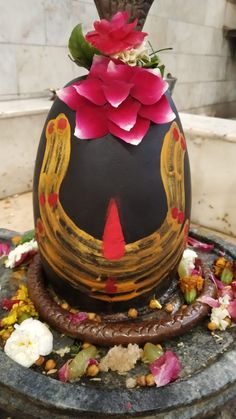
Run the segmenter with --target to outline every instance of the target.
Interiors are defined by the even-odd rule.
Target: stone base
[[[148,419],[184,419],[206,417],[222,407],[236,395],[236,365],[235,328],[231,328],[224,332],[218,332],[212,335],[206,328],[207,321],[183,336],[165,342],[165,349],[175,351],[181,361],[182,369],[180,379],[164,387],[158,388],[126,389],[125,382],[127,377],[140,375],[144,373],[145,365],[141,364],[125,376],[112,373],[99,373],[101,380],[97,382],[84,376],[78,383],[70,384],[65,384],[41,374],[32,368],[26,369],[15,363],[0,350],[0,407],[19,418],[71,419],[76,418],[120,418],[124,419],[141,417]],[[0,281],[3,297],[9,295],[17,285],[11,278],[12,272],[1,267],[0,276]],[[215,236],[207,236],[207,241],[216,243],[216,251],[224,249],[227,255],[236,259],[236,246],[231,245]],[[54,335],[55,347],[61,347],[66,345],[59,334]],[[215,258],[216,254],[212,253],[209,257],[209,264]],[[196,232],[200,239],[204,239],[200,230]],[[67,344],[72,342],[68,337]],[[100,348],[101,354],[105,350]]]

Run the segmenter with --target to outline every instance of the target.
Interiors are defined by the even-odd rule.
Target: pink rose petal
[[[131,95],[138,100],[144,105],[152,105],[158,101],[159,101],[168,88],[168,83],[163,80],[160,76],[157,76],[149,72],[144,69],[140,69],[140,71],[136,72],[134,76],[131,80],[132,83],[134,83],[134,87],[131,90]]]
[[[199,250],[206,251],[212,251],[214,248],[214,244],[212,244],[204,243],[196,239],[189,236],[188,239],[188,244],[192,247]]]
[[[61,382],[65,382],[69,381],[69,365],[71,361],[71,359],[67,361],[58,371],[58,377]]]
[[[139,115],[152,121],[157,124],[160,123],[165,123],[173,121],[176,117],[175,113],[173,112],[169,103],[165,95],[163,95],[160,100],[152,105],[145,105],[147,106],[142,105],[140,110],[139,111]]]
[[[206,304],[213,308],[219,307],[220,305],[219,301],[209,296],[205,295],[202,296],[197,298],[197,302],[198,301],[202,303]]]
[[[121,81],[116,80],[115,82],[108,82],[104,84],[103,85],[103,91],[106,98],[109,103],[113,106],[117,108],[128,96],[132,87],[133,87],[133,84],[128,83]]]
[[[228,309],[230,316],[233,320],[234,321],[236,321],[236,299],[232,301],[229,304]]]
[[[10,250],[10,245],[7,243],[3,242],[1,243],[0,244],[0,257],[3,256],[7,256],[9,254]]]
[[[234,293],[232,288],[230,287],[232,286],[225,286],[225,287],[219,290],[219,296],[221,297],[228,296],[230,301],[234,299]]]
[[[70,85],[58,91],[57,96],[69,107],[73,110],[77,110],[78,106],[86,103],[86,99],[77,94],[76,87],[79,85]]]
[[[101,106],[105,104],[106,103],[106,99],[103,92],[102,87],[102,83],[99,79],[90,77],[79,84],[74,86],[75,89],[79,94],[95,104]]]
[[[104,76],[105,75],[106,75],[108,65],[110,61],[110,58],[98,55],[95,55],[93,58],[93,62],[89,73],[88,78],[92,76],[93,77],[97,77],[103,80]]]
[[[147,120],[140,117],[138,117],[135,126],[129,131],[124,130],[117,126],[117,125],[110,121],[108,123],[109,131],[115,136],[116,136],[126,142],[133,145],[138,145],[146,134],[148,130],[150,125],[150,121]]]
[[[141,106],[139,102],[135,100],[130,97],[128,97],[118,108],[114,108],[110,106],[108,109],[107,114],[108,119],[113,122],[121,128],[127,131],[128,131],[132,128],[133,128],[137,120],[137,113],[140,107]]]
[[[69,313],[69,318],[72,324],[75,325],[76,325],[88,319],[88,313],[84,312],[79,312],[77,313]]]
[[[127,82],[129,82],[130,78],[140,69],[137,67],[130,67],[129,65],[121,64],[117,64],[112,60],[110,60],[109,65],[108,63],[106,77],[104,77],[104,79],[109,80],[117,80]]]
[[[176,354],[171,351],[167,351],[162,355],[150,365],[150,369],[155,381],[157,387],[160,387],[165,385],[177,379],[179,376],[181,369],[181,365],[179,360]]]
[[[105,113],[102,107],[97,106],[92,104],[89,105],[81,106],[76,113],[76,121],[75,136],[81,139],[93,139],[97,138],[102,137],[107,134],[108,134],[107,121]]]

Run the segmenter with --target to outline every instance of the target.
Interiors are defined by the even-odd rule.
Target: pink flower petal
[[[93,358],[90,358],[88,362],[88,366],[93,365],[98,365],[98,363],[97,359]]]
[[[188,239],[188,244],[192,247],[199,250],[206,251],[212,251],[214,248],[214,244],[212,244],[204,243],[200,241],[189,236]]]
[[[126,142],[133,145],[138,145],[142,140],[148,130],[150,125],[150,121],[147,120],[140,117],[138,117],[135,126],[129,131],[124,130],[119,127],[115,124],[113,122],[109,121],[108,122],[109,131],[115,136],[116,136]]]
[[[1,243],[0,244],[0,257],[3,256],[7,256],[9,254],[10,250],[10,245],[7,243],[3,242]]]
[[[101,106],[105,104],[106,103],[106,99],[103,92],[102,87],[102,83],[99,79],[90,77],[79,84],[74,86],[75,89],[79,94],[95,104]]]
[[[132,87],[133,87],[133,84],[128,83],[121,81],[116,80],[115,82],[108,82],[104,84],[103,85],[103,91],[106,98],[109,103],[113,106],[117,108],[128,96]]]
[[[159,101],[168,88],[168,83],[163,80],[160,76],[155,75],[144,69],[140,69],[140,71],[136,72],[134,76],[131,80],[132,83],[134,83],[134,87],[131,90],[131,95],[145,105],[152,105],[158,101]]]
[[[76,113],[76,120],[75,137],[82,139],[92,139],[102,137],[108,133],[107,122],[106,116],[103,108],[91,104],[89,105],[85,105],[80,107]]]
[[[104,77],[104,80],[117,80],[127,82],[129,82],[130,78],[137,72],[135,71],[139,71],[139,68],[128,66],[130,65],[122,64],[118,64],[116,63],[112,60],[110,60],[109,65],[108,63],[106,77]]]
[[[229,303],[228,310],[231,317],[235,322],[236,320],[236,299],[234,300]]]
[[[77,110],[78,106],[83,104],[87,102],[86,100],[77,93],[76,88],[79,85],[72,85],[65,87],[58,92],[57,95],[64,103],[73,110]]]
[[[65,382],[69,381],[69,365],[71,361],[71,359],[67,361],[58,371],[58,377],[61,382]]]
[[[88,313],[84,312],[79,312],[77,313],[69,313],[69,318],[72,324],[75,325],[76,325],[88,319]]]
[[[221,297],[228,296],[230,301],[234,299],[234,292],[232,288],[230,287],[232,286],[225,286],[225,287],[219,290],[219,296]]]
[[[31,260],[38,252],[38,250],[30,250],[30,251],[23,253],[18,261],[15,262],[14,267],[14,268],[18,267],[24,263],[24,264],[28,264]]]
[[[118,108],[114,108],[110,106],[108,109],[107,114],[108,119],[113,122],[121,128],[127,131],[134,127],[135,124],[137,119],[137,113],[140,107],[140,103],[130,97],[128,97]]]
[[[150,369],[152,374],[153,374],[155,382],[157,387],[163,386],[177,379],[179,376],[181,369],[181,365],[179,360],[176,354],[171,351],[167,351],[162,355],[150,365]]]
[[[93,77],[97,77],[103,80],[105,73],[106,75],[108,65],[110,61],[110,58],[98,55],[95,55],[93,58],[92,67],[91,65],[90,71],[88,77],[92,76]]]
[[[200,302],[206,304],[213,308],[219,307],[220,305],[219,301],[209,296],[205,295],[202,296],[196,299]]]
[[[142,105],[141,109],[139,111],[139,115],[152,121],[157,124],[160,123],[160,124],[169,122],[173,121],[176,117],[175,113],[173,112],[165,95],[163,95],[159,101],[152,105],[145,105],[147,106]]]

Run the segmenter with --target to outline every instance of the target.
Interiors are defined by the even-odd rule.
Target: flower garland
[[[59,91],[58,96],[66,105],[76,112],[76,125],[74,135],[81,140],[101,138],[109,133],[129,144],[138,145],[146,135],[151,123],[160,124],[168,123],[175,119],[175,115],[170,106],[165,94],[168,88],[168,83],[163,80],[161,73],[163,68],[160,64],[158,56],[153,52],[149,56],[144,40],[147,34],[143,32],[135,30],[137,19],[133,23],[128,23],[128,12],[118,12],[110,22],[104,19],[94,23],[95,30],[83,36],[80,24],[73,31],[69,43],[69,49],[74,60],[78,65],[86,67],[90,70],[86,79],[75,82]]]

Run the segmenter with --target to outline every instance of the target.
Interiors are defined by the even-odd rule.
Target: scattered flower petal
[[[9,243],[3,242],[1,242],[0,245],[0,259],[2,256],[6,256],[8,255],[10,251],[10,247]]]
[[[188,239],[188,244],[194,248],[199,250],[206,251],[212,251],[214,248],[214,244],[210,244],[204,243],[200,241],[189,236]]]
[[[213,307],[215,308],[220,306],[220,304],[218,300],[206,295],[204,295],[202,296],[198,298],[197,297],[197,301],[202,302],[200,303],[204,303],[208,305],[213,308]]]
[[[236,321],[236,299],[232,301],[229,304],[228,309],[230,316],[233,320],[234,321]]]
[[[181,369],[181,365],[179,360],[176,354],[171,351],[166,351],[166,352],[150,365],[150,369],[152,374],[153,374],[155,381],[157,387],[163,386],[175,380],[179,377]]]
[[[88,313],[84,312],[79,312],[77,313],[69,313],[69,318],[72,324],[75,325],[76,325],[88,319]]]
[[[69,364],[71,363],[71,359],[67,361],[58,371],[58,377],[60,381],[65,383],[65,382],[69,381]]]

